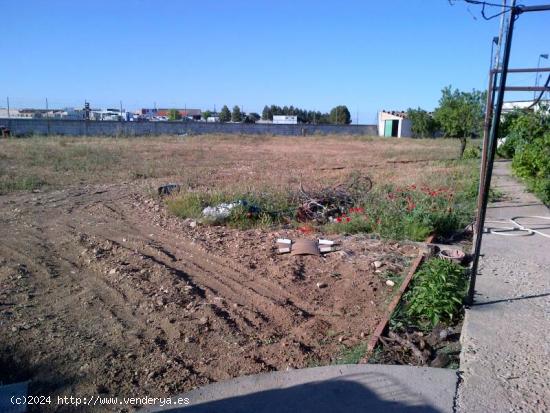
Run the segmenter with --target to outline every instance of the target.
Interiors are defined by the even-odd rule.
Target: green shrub
[[[480,158],[481,154],[481,149],[479,146],[475,145],[470,145],[466,147],[466,148],[463,155],[463,159],[476,159]]]
[[[543,108],[535,112],[524,112],[516,113],[511,117],[506,127],[507,137],[506,141],[499,149],[499,154],[513,158],[512,167],[515,174],[524,179],[529,189],[538,195],[544,203],[550,203],[550,113]]]
[[[433,258],[424,263],[416,274],[411,287],[404,297],[405,302],[404,313],[409,320],[423,328],[430,329],[440,322],[449,322],[453,320],[461,308],[466,291],[467,279],[461,266],[453,262],[437,258]]]
[[[538,195],[543,202],[547,204],[550,203],[550,130],[542,135],[534,138],[529,142],[523,142],[517,146],[512,163],[512,167],[514,171],[519,177],[524,178],[529,189]]]
[[[339,233],[374,233],[385,239],[408,239],[422,242],[429,234],[434,233],[445,236],[470,223],[472,219],[477,193],[477,183],[472,181],[471,186],[462,191],[456,193],[449,188],[439,188],[417,187],[413,185],[403,188],[397,188],[393,186],[386,186],[373,191],[367,194],[362,202],[360,207],[352,208],[348,214],[344,214],[325,227],[325,231]]]

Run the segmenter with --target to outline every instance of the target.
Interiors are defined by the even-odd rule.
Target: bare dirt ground
[[[7,372],[33,379],[34,394],[94,394],[104,392],[121,395],[159,395],[177,392],[212,381],[264,371],[303,367],[309,364],[333,362],[344,347],[357,345],[374,329],[385,307],[385,301],[392,291],[370,264],[375,260],[383,261],[388,270],[401,274],[417,247],[350,238],[343,240],[343,250],[323,257],[277,256],[273,248],[276,236],[297,236],[292,230],[275,233],[255,231],[242,232],[220,228],[190,228],[163,213],[157,203],[118,186],[89,188],[2,197],[0,206],[3,235],[0,245],[2,259],[0,304],[2,312],[2,354],[4,363],[12,362],[15,369]],[[317,282],[326,282],[327,288],[317,288]]]
[[[239,230],[220,227],[190,226],[167,213],[162,202],[149,195],[147,189],[168,180],[162,173],[152,178],[137,177],[125,183],[132,171],[124,168],[126,157],[121,151],[118,165],[105,165],[99,170],[66,169],[74,174],[53,170],[45,160],[42,175],[47,180],[46,190],[15,192],[0,197],[0,383],[30,379],[32,395],[71,395],[166,396],[211,382],[247,374],[347,361],[365,343],[379,321],[394,290],[385,283],[384,273],[402,274],[418,251],[414,244],[385,242],[358,236],[331,237],[342,242],[341,250],[323,257],[276,255],[274,242],[277,237],[303,238],[296,230]],[[286,169],[293,168],[317,169],[327,162],[305,156],[310,146],[285,145],[279,154],[273,138],[262,156],[248,149],[236,155],[234,147],[229,156],[204,178],[203,186],[217,176],[248,176],[245,170],[269,170],[265,158]],[[326,158],[334,165],[359,166],[358,150],[368,150],[368,142],[330,142]],[[13,172],[12,161],[20,148],[5,147],[3,168]],[[401,149],[384,158],[379,151],[378,164],[401,159],[406,152]],[[185,151],[181,144],[168,142],[158,165],[175,150]],[[189,159],[202,159],[202,165],[216,163],[215,158],[203,155],[192,158],[194,148]],[[39,167],[30,162],[17,164],[21,171]],[[392,167],[380,170],[376,176],[390,176]],[[451,153],[452,146],[443,147],[443,159]],[[420,168],[438,167],[422,160]],[[377,271],[371,263],[381,261],[384,265]],[[271,174],[271,180],[279,182],[278,174]],[[403,168],[413,173],[412,163]]]

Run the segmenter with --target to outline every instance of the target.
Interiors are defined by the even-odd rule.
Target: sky
[[[443,86],[451,85],[462,90],[485,89],[487,85],[491,40],[498,32],[499,18],[487,22],[480,16],[480,7],[457,1],[452,7],[447,0],[349,0],[331,1],[287,0],[271,1],[103,0],[85,1],[63,0],[1,0],[0,51],[5,64],[0,65],[0,107],[5,107],[8,95],[11,107],[45,107],[46,97],[50,108],[82,107],[85,99],[94,107],[119,107],[121,100],[124,108],[133,109],[144,107],[219,109],[225,104],[242,106],[245,112],[260,112],[265,104],[289,105],[312,110],[328,111],[336,105],[348,105],[354,122],[373,123],[378,110],[405,110],[410,107],[436,108]],[[540,54],[550,53],[550,12],[524,14],[517,20],[510,67],[536,67]],[[512,76],[509,84],[534,85],[533,74]],[[508,100],[528,98],[525,94],[507,95]],[[532,5],[544,2],[525,0],[521,4]]]

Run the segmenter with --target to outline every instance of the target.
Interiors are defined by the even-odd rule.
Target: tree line
[[[244,114],[239,106],[235,105],[231,111],[227,105],[224,105],[218,114],[220,122],[237,122],[254,123],[260,119],[267,121],[272,121],[274,116],[282,115],[289,116],[297,116],[298,123],[319,124],[351,124],[351,115],[348,109],[345,105],[340,105],[333,108],[328,113],[324,113],[317,111],[306,110],[292,106],[285,106],[281,107],[276,105],[264,106],[261,116],[255,112]],[[205,120],[214,114],[209,111],[206,111],[202,113]]]
[[[292,106],[286,106],[281,107],[276,105],[265,105],[262,114],[262,120],[273,120],[273,116],[285,115],[286,116],[297,116],[298,123],[321,124],[351,124],[351,115],[346,105],[340,105],[333,108],[327,113],[323,113],[319,111],[306,110]]]

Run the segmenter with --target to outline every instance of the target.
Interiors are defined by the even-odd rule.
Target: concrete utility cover
[[[289,412],[313,413],[356,412],[416,412],[435,413],[452,412],[457,380],[456,370],[422,367],[379,365],[362,365],[337,365],[281,372],[275,372],[243,377],[206,386],[178,396],[189,398],[189,406],[180,408],[170,406],[145,408],[142,412],[177,411],[188,413],[235,413],[252,412],[256,413]]]

